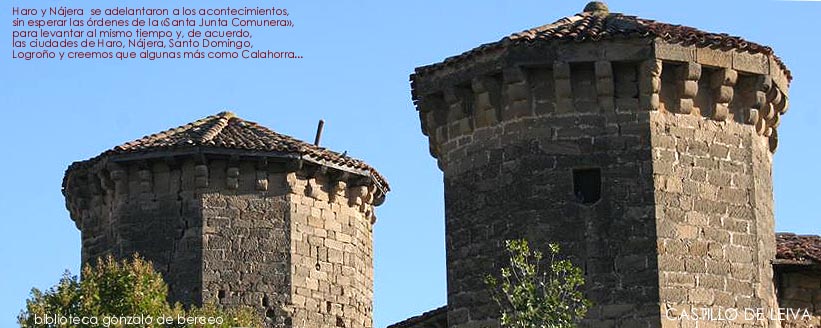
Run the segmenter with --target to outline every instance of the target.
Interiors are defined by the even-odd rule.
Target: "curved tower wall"
[[[194,155],[167,156],[150,156],[141,160],[103,158],[80,168],[74,167],[67,175],[67,205],[82,235],[82,259],[87,263],[107,254],[120,258],[138,253],[154,263],[169,285],[171,301],[180,301],[186,304],[216,303],[225,306],[252,306],[265,316],[272,327],[372,327],[373,269],[372,223],[375,219],[373,210],[375,188],[366,178],[296,160],[286,160],[260,156]]]
[[[776,126],[786,107],[788,81],[782,68],[771,56],[674,45],[653,38],[579,43],[547,42],[489,50],[466,59],[418,69],[411,79],[423,132],[429,137],[431,153],[444,173],[448,280],[448,323],[452,328],[494,323],[495,307],[489,299],[482,278],[504,261],[503,240],[524,237],[543,247],[549,242],[560,242],[566,255],[585,269],[587,294],[595,304],[588,317],[589,324],[608,326],[659,326],[666,311],[694,307],[774,307],[771,262],[774,250],[771,157],[777,143]]]

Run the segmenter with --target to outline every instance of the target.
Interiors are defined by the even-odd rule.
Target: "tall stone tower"
[[[489,43],[439,63],[417,68],[411,77],[414,100],[420,116],[422,131],[429,139],[430,151],[444,173],[448,288],[447,327],[493,327],[495,307],[488,296],[482,277],[503,262],[503,240],[524,237],[542,247],[548,242],[559,242],[573,261],[585,269],[587,294],[595,304],[585,323],[595,327],[676,327],[693,323],[679,320],[681,312],[699,308],[734,309],[776,307],[771,264],[775,252],[771,163],[778,141],[777,127],[787,108],[790,73],[770,48],[735,37],[610,12],[605,4],[593,1],[581,13]],[[778,326],[766,319],[742,322],[755,327]],[[740,322],[711,322],[719,326],[732,326]]]
[[[106,254],[124,258],[136,252],[152,261],[168,282],[172,300],[190,304],[215,303],[227,306],[245,305],[258,308],[272,327],[372,327],[373,266],[372,225],[375,221],[374,208],[382,203],[388,188],[386,181],[371,167],[361,161],[274,132],[255,123],[243,120],[226,111],[191,123],[118,146],[94,158],[72,164],[65,174],[63,189],[69,211],[82,235],[82,260],[86,263]]]

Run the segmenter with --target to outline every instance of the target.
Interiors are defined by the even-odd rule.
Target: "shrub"
[[[584,283],[584,277],[581,269],[573,265],[570,261],[556,259],[561,249],[555,244],[549,244],[549,261],[542,263],[543,255],[540,251],[531,250],[526,239],[507,240],[505,244],[509,257],[509,266],[502,268],[498,277],[491,275],[486,276],[485,282],[489,288],[491,296],[500,308],[502,326],[508,328],[556,328],[575,327],[585,315],[591,303],[584,296],[580,289]]]
[[[26,302],[26,307],[18,317],[18,322],[22,328],[38,328],[149,327],[202,328],[261,327],[260,317],[251,308],[227,309],[220,309],[213,305],[208,305],[186,309],[180,304],[170,305],[167,300],[168,288],[161,275],[153,269],[152,263],[135,255],[130,259],[119,261],[110,256],[99,259],[94,266],[84,265],[81,280],[66,271],[58,284],[43,292],[36,288],[32,289],[31,296]],[[178,320],[193,317],[206,318],[205,323],[182,321]],[[212,323],[207,323],[207,318],[213,318]]]

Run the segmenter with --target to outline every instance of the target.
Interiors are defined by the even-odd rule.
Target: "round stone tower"
[[[609,12],[605,4],[593,1],[581,13],[489,43],[439,63],[417,68],[411,77],[414,101],[432,153],[444,174],[448,289],[448,327],[494,326],[496,309],[486,292],[483,277],[504,263],[503,240],[524,237],[543,249],[548,242],[559,242],[568,256],[586,272],[586,294],[594,303],[585,323],[595,327],[678,327],[681,311],[704,308],[729,309],[761,308],[766,311],[776,306],[771,264],[775,251],[771,163],[778,141],[777,127],[787,107],[790,72],[770,48],[736,37]],[[778,325],[765,318],[742,323],[759,327]],[[720,326],[736,323],[713,322]]]
[[[277,133],[255,123],[244,120],[227,111],[191,123],[118,146],[94,158],[72,164],[65,174],[63,189],[69,211],[82,235],[82,261],[87,264],[108,253],[121,258],[137,252],[154,263],[169,285],[171,300],[191,304],[214,303],[226,306],[245,305],[258,308],[272,327],[372,327],[373,266],[372,225],[375,221],[374,208],[382,203],[388,188],[386,181],[371,167],[361,161]]]

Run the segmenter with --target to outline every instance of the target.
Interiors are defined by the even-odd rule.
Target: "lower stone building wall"
[[[231,165],[222,160],[209,163],[209,188],[214,191],[202,195],[204,225],[203,230],[203,300],[227,306],[248,306],[259,309],[265,315],[268,326],[306,328],[336,327],[359,328],[372,327],[373,270],[372,265],[372,190],[365,186],[348,188],[345,182],[331,182],[323,175],[305,176],[301,173],[259,170],[250,161]]]
[[[82,260],[84,264],[92,262],[100,257],[110,254],[118,258],[126,258],[137,252],[144,258],[153,262],[155,269],[162,273],[169,286],[169,298],[171,302],[197,303],[201,300],[200,254],[202,221],[200,199],[196,196],[195,165],[193,161],[183,161],[172,164],[161,162],[98,165],[87,175],[88,186],[92,186],[90,207],[80,220],[83,248]]]
[[[584,324],[592,326],[646,327],[658,324],[659,319],[653,187],[648,113],[611,111],[557,113],[506,121],[490,127],[475,130],[472,134],[451,140],[440,148],[440,161],[444,163],[445,192],[448,304],[448,326],[453,327],[495,327],[498,309],[489,297],[484,281],[486,274],[498,273],[501,264],[507,263],[504,243],[505,239],[527,238],[535,248],[544,250],[548,243],[556,242],[562,246],[562,254],[584,269],[586,276],[586,295],[595,303]],[[583,194],[574,192],[574,172],[586,171],[600,174],[600,200],[583,200]]]
[[[777,276],[778,302],[786,315],[782,323],[782,327],[787,328],[814,328],[821,327],[821,268],[814,269],[780,272]],[[804,317],[805,310],[811,317]]]
[[[703,324],[724,327],[776,327],[777,323],[768,318],[745,321],[743,317],[733,321],[719,320],[719,313],[757,309],[768,311],[776,307],[772,281],[771,259],[775,258],[775,249],[772,189],[770,166],[771,160],[766,138],[759,137],[751,126],[732,122],[719,122],[693,115],[672,114],[663,110],[651,113],[654,176],[657,202],[656,219],[661,310],[664,327],[686,327],[692,323],[693,313],[702,314],[706,308],[713,317],[696,320]]]
[[[109,253],[121,259],[137,252],[152,262],[168,283],[171,301],[197,305],[209,303],[230,307],[248,306],[259,310],[270,327],[322,328],[327,327],[372,328],[373,270],[372,225],[375,219],[373,206],[375,189],[365,178],[346,176],[344,181],[331,180],[315,166],[294,170],[287,170],[284,163],[269,163],[222,158],[210,159],[178,158],[116,164],[104,163],[73,179],[83,179],[73,192],[90,196],[88,201],[77,201],[70,206],[84,209],[77,212],[78,226],[82,230],[84,264]],[[345,181],[354,181],[349,188]]]
[[[289,174],[288,179],[292,192],[288,197],[290,205],[291,270],[292,280],[293,327],[328,327],[367,328],[372,327],[373,295],[373,255],[372,232],[373,209],[371,205],[372,190],[364,186],[347,187],[345,182],[327,181],[324,176],[308,177]]]
[[[202,264],[203,302],[231,307],[246,306],[258,309],[260,314],[265,316],[271,326],[286,327],[291,297],[290,292],[290,230],[288,192],[285,173],[276,173],[259,170],[251,163],[232,165],[224,161],[213,161],[209,166],[209,188],[213,191],[202,194],[203,214],[203,235]]]

